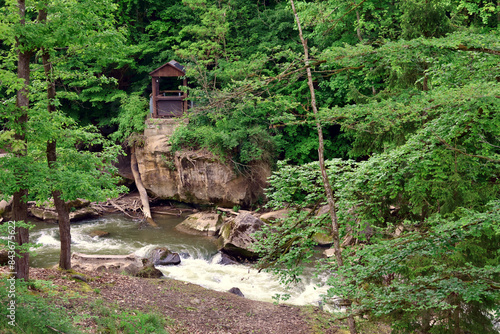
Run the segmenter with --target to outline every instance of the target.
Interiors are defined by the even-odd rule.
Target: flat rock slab
[[[219,231],[222,224],[222,219],[220,214],[214,213],[210,213],[200,212],[188,216],[183,222],[176,226],[176,229],[183,232],[191,234],[200,235],[204,235],[213,236],[217,235]]]
[[[142,259],[133,254],[125,255],[93,255],[78,253],[73,253],[71,258],[72,266],[75,270],[79,269],[89,271],[101,271],[113,273],[122,273],[124,272],[131,275],[135,275],[144,267]]]

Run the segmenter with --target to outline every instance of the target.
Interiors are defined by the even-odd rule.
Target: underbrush
[[[173,325],[172,319],[168,322],[160,314],[139,312],[131,310],[123,310],[114,305],[108,305],[101,299],[89,301],[85,310],[75,306],[68,309],[60,305],[72,298],[84,298],[79,292],[63,289],[59,289],[49,281],[35,280],[26,282],[21,280],[16,280],[12,289],[10,288],[12,280],[2,277],[0,281],[0,302],[2,306],[0,310],[0,334],[49,334],[58,333],[75,334],[84,333],[85,329],[78,328],[78,322],[87,319],[93,319],[97,325],[96,332],[101,333],[146,334],[150,333],[169,334],[165,329],[165,325]],[[9,305],[14,305],[9,309]]]
[[[160,315],[155,313],[145,313],[136,311],[124,310],[119,311],[114,308],[104,304],[102,300],[96,300],[91,306],[98,328],[98,333],[108,333],[112,334],[123,333],[146,334],[150,333],[161,334],[168,334],[164,327],[167,323],[165,319]]]
[[[0,310],[0,316],[2,320],[0,323],[0,332],[5,334],[16,333],[45,334],[54,333],[58,331],[66,333],[82,333],[72,325],[72,319],[67,317],[67,312],[59,307],[49,299],[44,298],[40,298],[40,292],[52,289],[50,283],[45,281],[37,281],[27,282],[20,280],[16,280],[15,285],[15,289],[10,289],[11,284],[11,280],[3,277],[0,281],[0,298],[2,307]]]

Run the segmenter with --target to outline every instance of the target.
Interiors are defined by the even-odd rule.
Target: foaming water
[[[71,251],[89,254],[114,254],[121,255],[133,253],[143,256],[156,247],[166,247],[172,251],[198,258],[208,259],[217,252],[213,238],[184,235],[173,228],[184,219],[183,218],[155,217],[156,221],[160,228],[156,229],[149,228],[139,229],[139,223],[122,215],[115,214],[95,219],[71,224]],[[49,267],[58,263],[60,242],[58,226],[54,224],[43,223],[39,222],[30,234],[31,240],[39,245],[33,249],[34,255],[31,261],[31,265],[37,267]],[[90,233],[97,230],[109,232],[109,237],[92,237]]]
[[[320,280],[315,280],[305,277],[291,289],[287,290],[281,286],[276,278],[269,273],[259,272],[255,269],[245,265],[223,265],[216,263],[221,256],[216,256],[210,261],[190,257],[182,260],[181,264],[176,266],[157,266],[157,268],[163,272],[165,276],[172,278],[197,284],[209,289],[220,291],[227,291],[234,287],[239,288],[246,298],[262,301],[273,302],[273,296],[289,293],[290,297],[287,301],[287,303],[298,305],[304,305],[309,304],[318,305],[322,294],[326,294],[327,288]],[[324,285],[318,288],[318,284]]]
[[[113,254],[120,255],[133,253],[141,257],[146,257],[155,247],[165,247],[172,251],[180,254],[182,259],[181,264],[176,266],[157,266],[167,277],[200,285],[207,288],[219,291],[227,291],[233,287],[239,288],[246,298],[262,301],[272,302],[275,295],[289,293],[291,296],[287,303],[298,305],[304,305],[309,304],[318,305],[322,294],[326,294],[327,289],[322,279],[318,279],[306,274],[302,281],[289,290],[280,285],[277,279],[268,273],[260,272],[246,265],[220,265],[214,238],[195,236],[182,233],[173,228],[184,219],[161,216],[154,218],[160,229],[138,229],[138,222],[121,215],[115,214],[91,220],[71,224],[72,252],[78,252],[88,254]],[[33,249],[34,254],[31,258],[31,265],[35,267],[50,267],[58,263],[60,243],[58,226],[54,224],[36,223],[35,229],[30,232],[30,237],[33,242],[37,243],[39,247]],[[108,237],[91,237],[91,231],[100,230],[110,233]]]

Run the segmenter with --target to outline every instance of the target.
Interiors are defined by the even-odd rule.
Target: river
[[[325,279],[317,278],[307,275],[289,291],[285,290],[279,283],[277,279],[270,274],[258,271],[249,265],[223,265],[217,264],[220,255],[217,251],[213,237],[195,236],[179,232],[173,228],[184,219],[182,218],[160,215],[154,217],[160,229],[138,229],[138,222],[120,214],[111,214],[99,218],[71,224],[72,246],[72,252],[76,252],[88,254],[128,254],[133,253],[139,256],[145,256],[151,250],[157,247],[166,247],[172,251],[181,254],[182,260],[181,264],[176,266],[157,266],[166,277],[189,282],[211,289],[219,291],[226,291],[233,287],[238,287],[247,298],[255,300],[271,302],[276,294],[290,293],[291,297],[286,303],[297,305],[318,305],[322,294],[326,293],[327,287],[322,283]],[[35,228],[30,231],[30,240],[40,246],[33,249],[35,255],[31,257],[31,265],[35,267],[49,267],[57,264],[59,255],[59,234],[57,225],[37,221]],[[91,237],[89,233],[95,230],[102,230],[110,233],[109,237]]]

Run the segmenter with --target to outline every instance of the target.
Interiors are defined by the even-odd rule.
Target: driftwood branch
[[[112,200],[109,200],[109,201],[111,205],[119,210],[126,215],[131,218],[135,218],[129,214],[120,206]]]
[[[238,216],[240,213],[234,211],[230,209],[227,209],[218,207],[217,210],[228,213]]]

